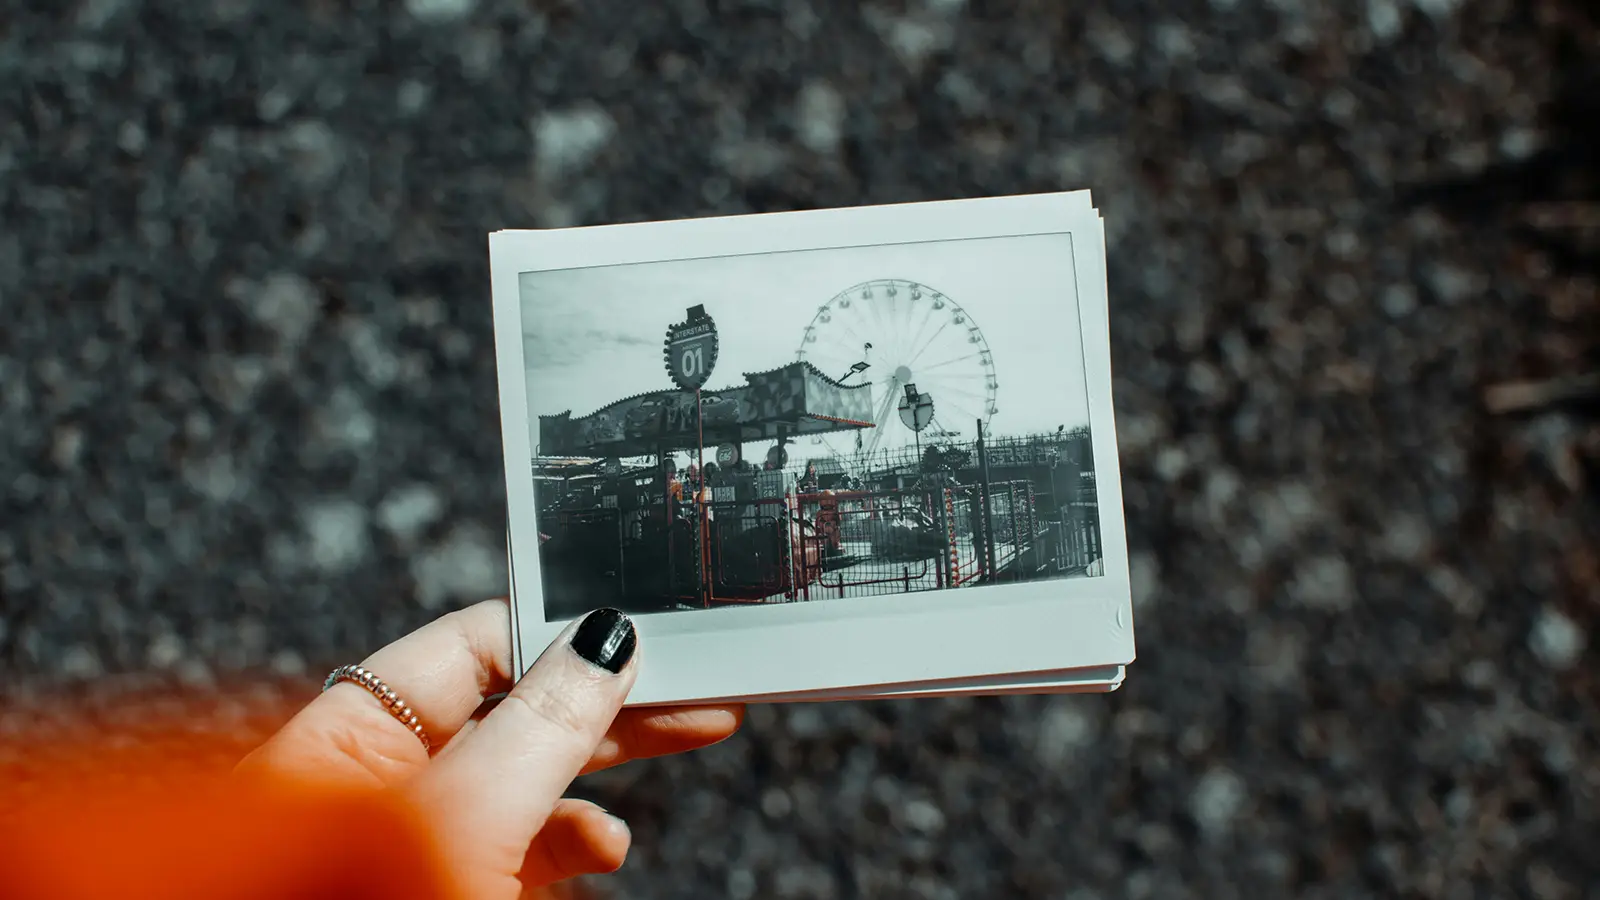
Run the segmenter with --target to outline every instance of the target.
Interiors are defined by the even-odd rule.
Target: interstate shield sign
[[[715,323],[701,305],[689,308],[686,320],[670,327],[667,332],[664,349],[664,361],[669,375],[674,383],[683,391],[697,391],[705,385],[713,371],[717,360],[719,346]]]

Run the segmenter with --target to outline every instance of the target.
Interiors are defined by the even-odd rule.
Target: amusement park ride
[[[973,319],[950,297],[916,282],[891,279],[858,284],[828,300],[806,327],[794,362],[766,372],[746,374],[742,386],[707,391],[721,349],[714,320],[698,305],[667,330],[662,358],[673,388],[624,398],[580,419],[567,413],[540,417],[540,445],[534,465],[546,596],[640,612],[907,592],[1071,574],[1092,565],[1100,551],[1087,430],[996,442],[985,433],[998,409],[994,357]],[[812,440],[822,454],[791,468],[791,452],[800,439]],[[772,444],[759,466],[744,457],[745,444]],[[681,474],[673,460],[686,452],[692,461]]]
[[[879,401],[871,418],[876,428],[870,435],[855,434],[853,445],[844,445],[837,435],[819,436],[815,441],[833,455],[865,461],[884,448],[910,443],[915,430],[897,420],[895,404],[905,386],[914,384],[939,401],[940,413],[929,424],[958,433],[975,421],[986,427],[997,412],[998,383],[993,353],[973,317],[953,299],[929,286],[901,279],[884,279],[861,283],[844,290],[822,305],[802,334],[796,358],[827,372],[840,372],[871,384]]]

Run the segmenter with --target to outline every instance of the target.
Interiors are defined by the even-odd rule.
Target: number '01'
[[[714,321],[705,311],[703,306],[695,306],[688,309],[685,321],[668,327],[663,350],[664,361],[670,378],[681,391],[698,391],[712,375],[718,356],[718,339]]]
[[[686,377],[695,377],[702,372],[704,361],[704,354],[701,348],[696,347],[683,350],[680,361],[680,369]]]

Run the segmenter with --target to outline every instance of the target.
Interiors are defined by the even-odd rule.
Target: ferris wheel
[[[912,445],[917,436],[897,412],[908,385],[933,402],[933,424],[937,430],[974,436],[975,422],[987,423],[997,412],[996,397],[998,386],[992,352],[976,323],[953,299],[926,285],[900,279],[881,279],[854,285],[823,304],[805,329],[797,356],[830,377],[849,385],[871,382],[874,428],[854,434],[828,434],[817,439],[835,456],[868,458],[880,449],[894,449]]]

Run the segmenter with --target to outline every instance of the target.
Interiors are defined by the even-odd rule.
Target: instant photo
[[[1050,195],[493,235],[491,246],[519,633],[543,635],[596,607],[630,612],[676,682],[695,681],[694,696],[811,691],[1126,664],[1132,660],[1125,543],[1111,410],[1103,248],[1099,219],[1084,196]],[[804,640],[863,641],[885,629],[907,640],[909,668],[857,658],[807,674],[791,666],[730,690],[709,673],[767,646],[788,655]],[[1008,670],[984,652],[953,653],[948,640],[1002,628],[1019,603],[1039,604],[1039,628],[1067,627],[1053,647],[1039,633],[1009,640],[1033,647]],[[663,700],[688,698],[690,689],[660,688]]]
[[[639,615],[812,602],[867,603],[884,595],[973,588],[1035,580],[1094,577],[1103,571],[1100,521],[1070,235],[1040,235],[787,252],[521,273],[519,280],[539,551],[546,619],[569,619],[601,604]]]

